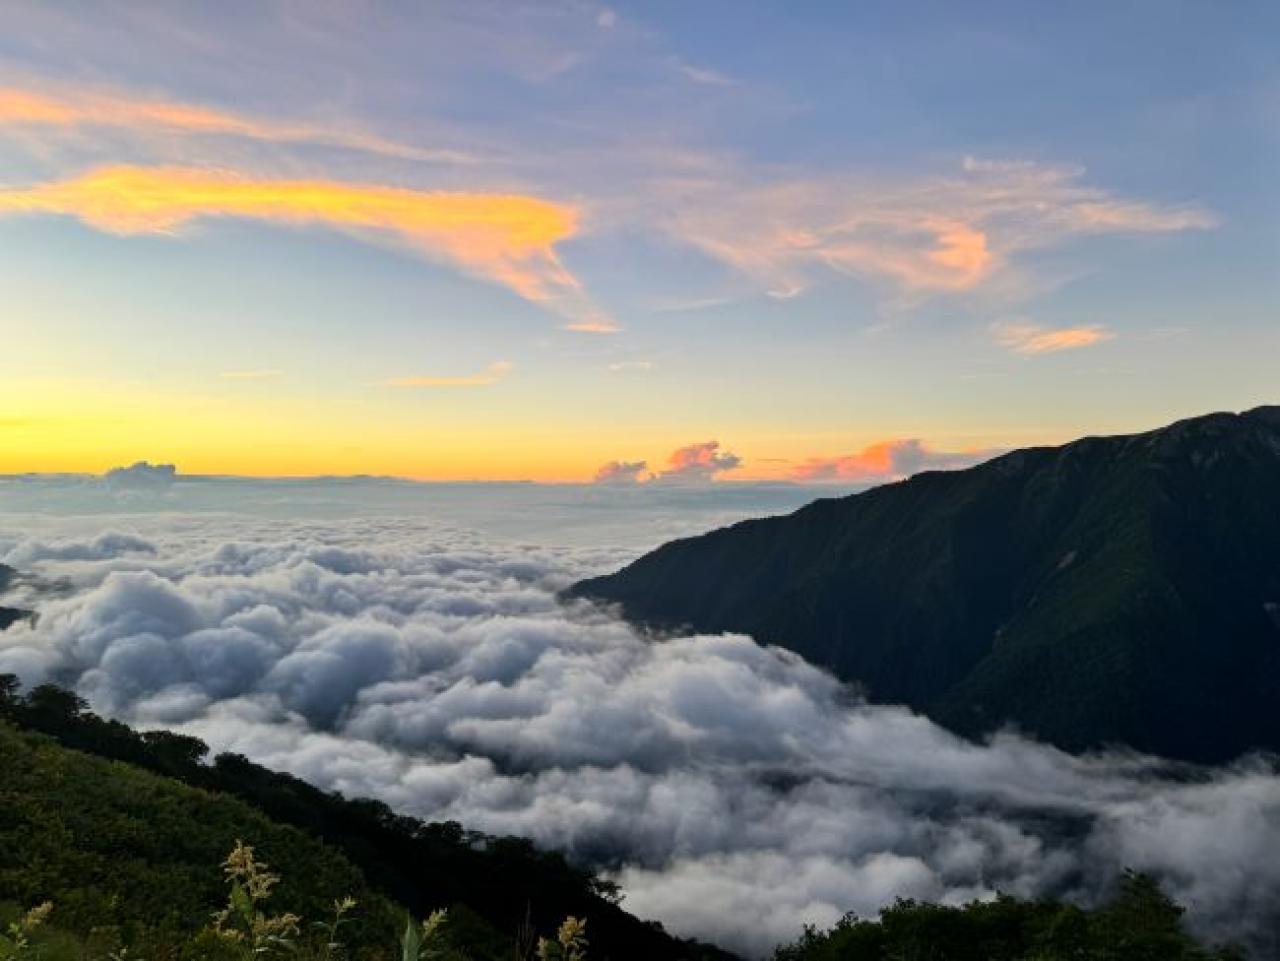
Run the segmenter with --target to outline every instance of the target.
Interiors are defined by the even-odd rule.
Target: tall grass
[[[300,961],[345,961],[350,956],[341,934],[359,903],[348,895],[333,901],[330,919],[309,924],[292,912],[272,913],[267,905],[282,878],[256,857],[253,847],[238,840],[221,865],[228,888],[226,905],[212,915],[210,923],[182,944],[169,946],[164,955],[192,961],[264,961],[286,957]],[[98,948],[78,942],[68,951],[68,935],[53,928],[49,922],[56,919],[54,903],[45,902],[17,916],[0,930],[0,961],[137,961],[120,945]],[[420,922],[408,917],[397,951],[389,950],[386,957],[398,956],[400,961],[468,961],[465,953],[450,936],[448,911],[438,908]],[[570,917],[561,924],[554,939],[538,937],[535,949],[531,931],[520,931],[515,940],[514,961],[587,961],[586,922]]]

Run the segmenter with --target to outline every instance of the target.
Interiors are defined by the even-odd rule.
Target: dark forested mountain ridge
[[[22,609],[4,606],[0,606],[0,630],[6,629],[15,622],[32,616],[31,612]],[[8,590],[17,574],[15,570],[7,565],[0,563],[0,595]]]
[[[848,497],[818,501],[788,516],[749,521],[661,547],[617,573],[581,582],[569,594],[619,604],[626,617],[660,629],[739,631],[795,651],[847,680],[860,682],[875,701],[907,703],[962,733],[978,734],[1008,722],[1073,751],[1113,743],[1196,761],[1221,761],[1254,747],[1280,749],[1280,568],[1280,407],[1263,407],[1240,414],[1214,413],[1136,435],[1086,438],[1066,445],[1015,451],[964,471],[930,472]]]

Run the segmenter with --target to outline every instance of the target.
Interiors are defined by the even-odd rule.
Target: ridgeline
[[[1197,763],[1226,761],[1252,748],[1280,750],[1280,408],[1264,407],[1241,414],[1215,413],[1137,435],[1087,438],[1066,445],[1015,451],[967,470],[925,473],[845,498],[819,500],[788,516],[754,520],[664,545],[614,574],[580,582],[568,594],[618,605],[627,618],[661,631],[741,632],[794,651],[864,689],[873,701],[907,704],[958,732],[977,736],[1009,723],[1071,751],[1118,744]]]

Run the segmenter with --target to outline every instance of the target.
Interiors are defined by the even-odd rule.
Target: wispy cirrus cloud
[[[435,375],[398,377],[385,381],[386,386],[401,388],[446,388],[488,386],[497,383],[505,378],[514,367],[510,361],[500,360],[489,364],[484,370],[474,374],[446,376]]]
[[[211,218],[243,218],[290,225],[320,225],[362,238],[386,239],[427,259],[450,263],[473,275],[501,285],[565,318],[568,329],[595,332],[615,331],[617,325],[590,302],[581,284],[562,263],[555,246],[578,231],[578,211],[574,207],[527,195],[432,191],[327,180],[280,180],[189,168],[120,166],[100,168],[75,178],[28,187],[0,190],[0,215],[57,214],[73,216],[96,229],[117,234],[176,234],[194,221]]]
[[[407,160],[459,164],[481,163],[484,159],[464,151],[428,149],[362,132],[319,125],[268,120],[194,103],[140,97],[122,93],[87,90],[44,90],[34,87],[0,86],[0,128],[51,128],[65,130],[116,128],[146,137],[161,133],[182,135],[229,136],[276,143],[308,143],[361,151]]]
[[[1198,204],[1168,205],[1121,197],[1085,182],[1083,168],[1020,162],[967,160],[955,172],[937,175],[817,176],[761,181],[750,171],[729,167],[701,176],[674,176],[656,189],[669,200],[658,215],[664,230],[756,281],[764,291],[775,297],[792,297],[831,272],[881,280],[903,290],[923,294],[971,291],[992,282],[1023,252],[1060,245],[1075,237],[1108,233],[1150,234],[1209,229],[1217,224],[1216,216]]]
[[[679,61],[676,61],[676,68],[685,78],[696,84],[708,86],[733,87],[739,85],[737,81],[725,74],[710,68],[697,66]]]
[[[998,344],[1016,353],[1028,355],[1033,355],[1085,348],[1113,339],[1116,335],[1105,327],[1097,324],[1055,328],[1048,328],[1027,322],[993,324],[992,333]]]
[[[652,369],[654,365],[651,361],[645,360],[625,360],[607,364],[607,369],[612,372],[641,371],[647,371]]]
[[[902,478],[926,470],[946,470],[967,467],[993,456],[995,451],[946,452],[934,449],[918,438],[897,438],[878,442],[867,446],[853,454],[824,458],[812,458],[795,467],[792,473],[793,479],[806,482],[880,482]]]

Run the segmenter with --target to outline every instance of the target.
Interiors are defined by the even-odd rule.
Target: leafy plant
[[[38,952],[32,946],[30,938],[33,933],[44,925],[53,909],[53,903],[47,901],[31,909],[7,926],[4,934],[0,935],[0,961],[17,961],[35,956]]]
[[[224,872],[230,884],[228,904],[214,916],[213,929],[219,936],[244,948],[246,956],[253,958],[285,951],[293,947],[299,931],[300,917],[291,913],[268,916],[261,907],[281,878],[270,872],[266,864],[255,860],[253,848],[239,840],[223,864]]]
[[[555,941],[543,938],[538,943],[538,961],[585,961],[588,944],[585,933],[586,922],[570,916],[561,924]]]
[[[339,939],[340,930],[347,920],[347,916],[357,905],[357,901],[348,895],[333,902],[333,914],[331,920],[327,922],[317,922],[316,926],[324,938],[320,954],[320,961],[332,961],[343,956],[345,952],[345,947]]]
[[[407,919],[405,930],[401,940],[401,961],[447,961],[458,956],[450,947],[445,931],[448,918],[447,911],[443,909],[434,911],[419,925],[415,925],[412,918]]]

